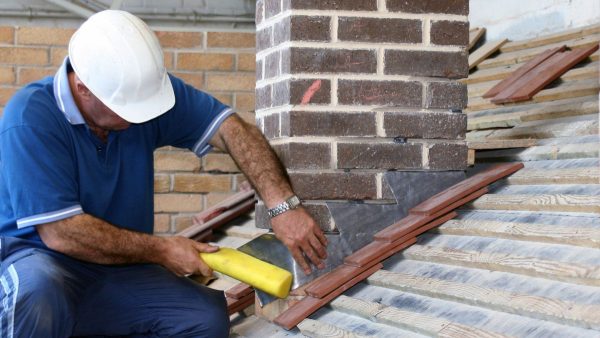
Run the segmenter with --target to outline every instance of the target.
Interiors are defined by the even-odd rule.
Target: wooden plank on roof
[[[527,121],[533,121],[590,114],[598,113],[599,106],[597,92],[592,95],[568,99],[559,100],[542,104],[538,103],[526,104],[522,104],[509,109],[505,108],[495,109],[490,110],[488,115],[474,117],[468,115],[467,130],[472,130],[507,127],[513,127]]]
[[[588,143],[576,143],[561,145],[538,146],[525,149],[513,149],[491,150],[483,152],[478,156],[480,162],[515,161],[530,161],[549,160],[572,159],[599,158],[600,154],[600,144],[597,142],[592,142]]]
[[[581,27],[563,31],[553,34],[546,35],[530,39],[518,41],[512,41],[506,44],[501,48],[501,52],[508,52],[532,48],[574,39],[584,37],[591,34],[600,33],[600,24],[597,24],[589,26]]]
[[[533,257],[519,256],[512,253],[501,253],[497,252],[491,253],[445,247],[437,247],[425,245],[414,245],[403,253],[404,257],[415,260],[461,266],[472,268],[477,268],[514,273],[535,277],[541,277],[545,278],[584,285],[595,286],[600,286],[600,266],[596,265],[584,265],[580,263],[558,261]]]
[[[239,283],[226,290],[225,293],[226,297],[232,298],[235,299],[240,299],[245,296],[249,294],[254,292],[253,288],[250,286],[244,283]]]
[[[367,301],[343,295],[331,302],[331,307],[335,310],[340,311],[356,316],[362,317],[366,319],[372,320],[377,313],[383,309],[385,305],[380,303],[372,302]]]
[[[503,140],[493,139],[490,140],[474,141],[468,141],[467,144],[469,149],[481,150],[486,149],[495,149],[518,148],[525,148],[537,145],[537,140],[531,139],[505,139]]]
[[[552,88],[545,89],[541,91],[533,97],[527,102],[536,102],[538,103],[592,95],[597,95],[600,88],[599,78],[595,78],[589,80],[579,81],[575,81]],[[480,97],[476,97],[474,98],[469,98],[469,102],[467,114],[474,111],[491,109],[500,107],[498,105]],[[518,105],[522,104],[522,102],[506,103],[504,106]]]
[[[600,168],[596,167],[584,167],[580,168],[550,169],[523,169],[513,175],[506,180],[510,184],[521,184],[525,185],[542,184],[600,184]]]
[[[467,84],[471,87],[475,86],[479,86],[483,87],[487,85],[488,89],[502,80],[508,77],[517,69],[525,63],[519,63],[512,65],[480,70],[470,74],[468,78],[459,80],[459,82]],[[570,70],[561,77],[561,80],[572,79],[583,79],[592,77],[589,73],[598,74],[599,64],[597,60],[598,58],[598,52],[594,52],[590,57],[591,62],[586,64],[582,67],[578,67]],[[472,91],[469,87],[469,97]]]
[[[504,39],[502,40],[489,42],[480,47],[469,55],[469,69],[473,68],[483,61],[488,57],[494,53],[499,50],[500,47],[508,41],[508,39]]]
[[[324,337],[331,338],[355,338],[376,337],[372,335],[362,335],[347,331],[336,326],[325,323],[307,318],[297,325],[300,331],[304,336],[313,338],[320,338]]]
[[[468,149],[467,160],[467,165],[469,166],[473,166],[475,163],[475,156],[476,158],[475,150],[473,149]]]
[[[472,141],[518,139],[546,139],[560,137],[592,135],[598,134],[600,121],[598,113],[592,114],[543,120],[538,120],[521,123],[513,128],[505,129],[472,131],[466,134],[466,141]]]
[[[566,49],[566,45],[547,50],[538,55],[513,72],[512,74],[486,92],[482,97],[487,98],[493,97],[502,92],[513,85],[523,76],[530,71],[531,71],[552,56],[557,53],[562,52]]]
[[[600,329],[600,316],[596,315],[600,312],[600,305],[592,305],[570,302],[559,299],[507,291],[500,289],[473,284],[469,282],[457,282],[433,278],[418,276],[411,274],[380,270],[368,278],[368,283],[377,286],[395,289],[401,291],[415,293],[430,297],[445,299],[451,301],[459,301],[466,304],[477,306],[483,306],[497,311],[501,311],[523,316],[558,322],[567,322],[571,325],[587,328]]]
[[[560,86],[566,86],[573,85],[575,81],[585,80],[597,78],[600,70],[599,63],[597,61],[586,64],[581,67],[576,67],[569,70],[567,72],[560,76]],[[468,85],[468,96],[474,98],[479,96],[501,81],[493,80],[492,81],[482,82]]]
[[[580,48],[558,53],[559,49],[552,50],[547,53],[547,57],[533,68],[505,87],[494,96],[491,101],[496,104],[529,100],[542,89],[574,66],[599,49],[597,44],[586,48]]]
[[[253,239],[261,235],[270,232],[266,229],[256,228],[254,224],[251,224],[247,226],[230,226],[225,228],[224,231],[225,235],[230,236],[244,238],[249,239]]]
[[[232,298],[226,297],[227,306],[228,314],[231,315],[237,312],[240,312],[253,305],[255,301],[255,296],[253,291],[251,294],[248,294],[239,299]]]
[[[485,32],[486,30],[485,28],[481,28],[477,27],[472,29],[469,32],[469,41],[468,50],[471,50],[476,43],[478,42]]]
[[[531,223],[511,222],[487,220],[458,220],[454,219],[447,222],[435,231],[441,234],[448,235],[474,236],[509,239],[513,240],[535,242],[540,242],[565,245],[571,245],[595,248],[600,247],[600,229],[596,227],[572,225],[567,226],[563,226],[551,224]]]
[[[379,304],[351,297],[341,296],[332,303],[332,307],[336,310],[360,316],[373,321],[387,324],[402,329],[406,329],[430,336],[441,337],[484,338],[508,337],[503,335],[466,325],[453,322],[449,320],[434,317],[420,313]]]
[[[595,35],[586,36],[582,38],[552,44],[544,46],[512,52],[502,53],[494,58],[482,61],[478,66],[478,70],[498,67],[526,62],[545,50],[549,48],[553,48],[566,45],[570,48],[583,48],[591,46],[598,43],[600,40],[600,34],[593,34]]]
[[[539,193],[541,194],[518,194],[512,195],[502,194],[491,194],[485,195],[474,201],[472,205],[475,209],[496,210],[511,210],[532,211],[581,212],[600,213],[600,196],[564,194]]]
[[[249,212],[254,209],[255,201],[254,197],[252,197],[243,201],[227,210],[224,211],[215,217],[202,224],[196,224],[188,227],[176,235],[194,239],[204,232],[209,231],[221,226],[234,219]]]

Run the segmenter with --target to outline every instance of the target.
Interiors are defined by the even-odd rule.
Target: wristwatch
[[[296,208],[301,205],[300,199],[295,195],[294,195],[284,201],[273,208],[267,210],[268,214],[269,214],[270,218],[272,218],[281,214],[285,212]]]

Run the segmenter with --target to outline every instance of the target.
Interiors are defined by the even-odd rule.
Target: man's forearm
[[[293,193],[285,170],[274,152],[264,137],[256,127],[246,123],[234,114],[230,119],[234,119],[231,121],[225,121],[221,130],[220,146],[229,153],[257,191],[262,199],[268,207],[272,207],[287,198]]]
[[[268,208],[272,208],[292,195],[293,191],[286,172],[276,155],[258,128],[243,121],[237,115],[233,115],[223,122],[216,135],[211,140],[211,145],[227,151],[236,162],[242,171],[250,181]],[[295,260],[300,264],[306,274],[309,274],[311,270],[306,257],[314,264],[320,268],[325,268],[322,260],[327,257],[326,248],[327,240],[319,226],[304,208],[296,208],[271,219],[271,225],[277,237],[290,251]]]
[[[102,220],[87,214],[83,214],[55,222],[36,226],[43,241],[49,248],[75,258],[93,263],[104,264],[151,263],[159,263],[159,256],[162,251],[163,239],[159,237],[118,228]]]

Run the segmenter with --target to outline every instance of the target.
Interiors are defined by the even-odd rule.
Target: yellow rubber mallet
[[[274,265],[270,264],[244,253],[234,249],[222,247],[217,252],[211,253],[200,253],[201,258],[210,268],[247,284],[268,294],[281,298],[287,297],[289,293],[292,281],[292,274],[288,271]]]

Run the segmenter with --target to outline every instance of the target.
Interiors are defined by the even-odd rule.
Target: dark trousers
[[[160,266],[148,264],[120,266],[107,266],[83,262],[41,247],[32,247],[22,244],[23,240],[5,237],[0,239],[2,258],[0,266],[0,337],[6,338],[19,337],[69,337],[73,336],[92,337],[100,336],[137,337],[227,337],[229,333],[229,320],[223,293],[200,285],[186,278],[177,277]]]

